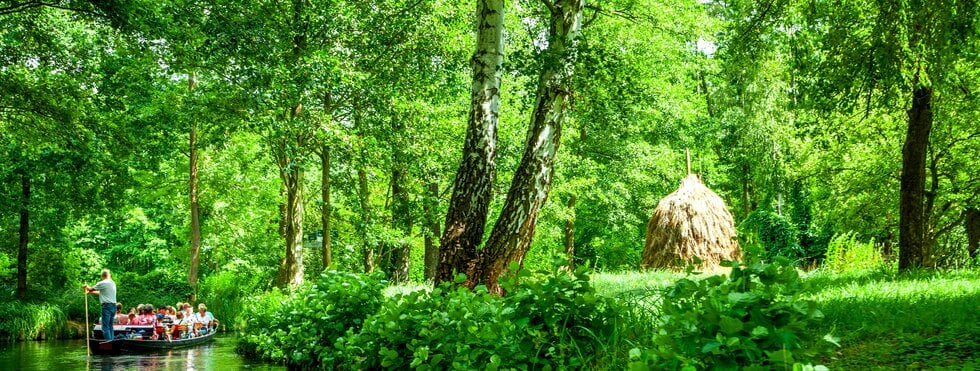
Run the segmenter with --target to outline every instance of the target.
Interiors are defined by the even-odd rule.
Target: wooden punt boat
[[[111,354],[123,352],[142,352],[182,348],[194,346],[206,343],[213,340],[216,331],[213,330],[204,335],[188,338],[168,340],[167,339],[157,340],[148,340],[128,338],[118,338],[114,340],[107,341],[102,338],[100,329],[95,332],[95,337],[88,339],[90,350],[95,354]],[[114,326],[114,331],[126,335],[140,333],[153,333],[154,326]]]

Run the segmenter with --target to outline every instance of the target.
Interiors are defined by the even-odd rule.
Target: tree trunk
[[[899,242],[899,271],[904,271],[923,266],[926,258],[926,252],[924,248],[924,210],[923,199],[925,180],[926,151],[932,126],[932,116],[931,107],[933,90],[929,87],[917,87],[913,94],[912,106],[908,112],[909,119],[907,133],[902,154],[903,163],[901,175],[900,198]]]
[[[470,112],[462,158],[454,182],[453,193],[447,212],[444,231],[440,243],[440,255],[435,277],[435,283],[451,281],[457,273],[468,271],[476,254],[476,248],[482,241],[495,178],[495,165],[499,96],[503,57],[504,0],[477,0],[477,48],[471,60],[473,72]]]
[[[358,181],[358,193],[361,210],[361,222],[359,227],[363,249],[363,257],[364,271],[368,273],[375,271],[374,254],[374,248],[368,238],[368,227],[371,222],[371,215],[369,199],[370,195],[369,192],[367,174],[364,163],[357,169]]]
[[[304,279],[303,250],[303,222],[304,214],[303,183],[304,175],[299,153],[305,145],[305,136],[300,130],[283,136],[279,143],[281,152],[278,161],[280,173],[286,192],[285,214],[286,218],[285,229],[286,254],[282,268],[283,278],[283,284],[287,283],[294,287],[301,285]],[[292,27],[295,31],[292,40],[292,68],[297,69],[301,67],[303,53],[306,49],[307,20],[303,18],[305,0],[293,0],[292,5],[293,14]],[[295,104],[284,115],[284,120],[294,120],[302,114],[303,105],[297,97]],[[297,74],[295,83],[299,89],[303,87],[302,74]]]
[[[935,203],[939,188],[938,158],[929,153],[931,151],[927,143],[927,156],[928,162],[927,167],[928,171],[927,175],[929,179],[929,188],[923,192],[924,201],[923,202],[923,247],[924,257],[923,264],[927,266],[932,265],[930,256],[939,233],[936,229],[934,221],[934,209]],[[941,218],[942,212],[935,216],[936,219]]]
[[[197,136],[196,121],[191,120],[189,139],[189,188],[191,223],[191,239],[190,264],[188,282],[191,287],[191,302],[196,301],[197,286],[199,265],[199,256],[201,240],[200,219],[200,211],[198,193],[198,169]],[[189,77],[188,87],[189,91],[193,91],[195,83],[195,77],[192,73]]]
[[[551,12],[548,47],[544,52],[544,63],[540,72],[537,93],[537,100],[521,163],[515,173],[505,204],[486,245],[480,252],[473,274],[469,275],[466,285],[472,287],[478,284],[485,284],[491,293],[503,294],[498,281],[510,262],[514,261],[520,267],[533,239],[538,213],[543,206],[550,191],[554,168],[554,160],[560,141],[562,120],[564,115],[576,58],[576,39],[581,26],[583,0],[559,0],[549,5]]]
[[[978,255],[978,246],[980,246],[980,208],[967,208],[964,212],[964,225],[968,240],[968,249],[971,259],[976,260]]]
[[[31,185],[30,175],[26,169],[22,169],[21,175],[22,185],[22,195],[20,211],[19,232],[19,242],[17,262],[17,289],[16,294],[19,299],[23,300],[27,300],[27,266],[28,254],[29,232],[29,212]]]
[[[397,148],[394,153],[391,183],[392,201],[391,205],[392,219],[392,228],[401,232],[401,238],[391,246],[390,258],[391,264],[391,280],[396,283],[406,282],[409,276],[411,247],[409,240],[412,228],[411,207],[407,191],[404,186],[407,171],[404,162],[404,155]]]
[[[331,239],[331,221],[332,207],[330,195],[331,190],[330,179],[330,150],[329,146],[325,144],[321,146],[320,154],[321,162],[321,189],[323,204],[323,208],[321,212],[321,222],[323,235],[321,244],[322,260],[322,265],[325,270],[329,268],[332,260]]]
[[[569,196],[567,205],[569,210],[569,216],[565,224],[565,236],[564,240],[565,246],[565,252],[568,260],[567,265],[569,271],[575,271],[575,256],[574,233],[575,213],[576,197],[574,194]]]
[[[750,200],[749,191],[749,182],[748,171],[747,166],[743,165],[742,168],[742,192],[743,220],[747,218],[751,212]]]
[[[286,219],[285,228],[286,254],[283,269],[283,284],[287,283],[291,286],[300,286],[303,282],[304,269],[302,257],[303,249],[303,220],[304,208],[302,184],[303,173],[298,166],[289,166],[279,172],[286,188]]]
[[[427,184],[427,195],[423,204],[423,210],[425,217],[425,224],[428,229],[424,236],[424,243],[425,247],[424,256],[424,276],[426,280],[434,280],[439,260],[439,249],[435,242],[440,235],[440,225],[438,220],[437,213],[439,198],[439,189],[437,181],[433,180]]]

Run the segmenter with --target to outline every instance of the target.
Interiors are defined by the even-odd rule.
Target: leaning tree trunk
[[[499,96],[503,57],[504,0],[478,0],[476,12],[477,22],[477,48],[471,60],[473,73],[470,112],[462,158],[455,178],[452,197],[447,212],[444,233],[440,241],[440,255],[435,277],[435,283],[453,280],[455,275],[469,270],[483,237],[495,175],[495,165]]]
[[[477,263],[465,284],[470,287],[483,283],[493,293],[502,294],[498,281],[510,262],[515,261],[520,267],[533,239],[538,213],[543,206],[550,191],[554,168],[555,156],[560,143],[561,125],[565,110],[575,64],[576,50],[576,39],[580,30],[584,0],[560,0],[549,4],[551,12],[548,47],[544,52],[543,65],[539,77],[536,102],[522,160],[515,174],[503,208],[486,245],[480,252]]]
[[[190,256],[190,265],[189,269],[188,282],[191,288],[191,302],[196,300],[199,263],[200,265],[199,256],[201,240],[200,219],[200,211],[198,193],[198,161],[196,121],[192,119],[190,124],[189,145],[189,189],[191,224],[191,234],[190,243],[191,247]],[[189,91],[193,91],[195,84],[195,77],[192,73],[189,77],[188,86]]]
[[[907,113],[909,119],[906,138],[903,148],[903,163],[901,175],[900,201],[899,240],[899,271],[905,271],[922,266],[926,258],[926,252],[924,248],[924,210],[923,197],[925,186],[926,151],[933,122],[931,108],[933,90],[929,87],[917,87],[913,94],[912,106]]]
[[[434,180],[428,183],[427,188],[427,194],[424,199],[423,208],[423,212],[425,216],[425,226],[428,230],[424,235],[424,276],[426,280],[434,280],[439,260],[439,249],[436,240],[440,235],[440,225],[438,221],[437,213],[439,198],[439,191],[438,182]]]
[[[980,246],[980,209],[976,208],[967,208],[964,212],[964,225],[968,240],[968,249],[970,257],[975,260],[978,255],[978,246]]]
[[[19,242],[17,262],[17,289],[16,294],[19,299],[23,300],[27,299],[27,265],[28,253],[29,231],[29,210],[31,187],[31,181],[29,173],[26,169],[22,169],[21,177],[22,183],[22,196],[20,208],[19,233]]]
[[[331,231],[331,221],[332,207],[330,193],[331,193],[330,172],[330,150],[329,145],[322,145],[319,153],[321,160],[321,192],[323,204],[323,208],[321,211],[321,222],[323,235],[321,244],[322,260],[323,269],[329,269],[332,260]]]

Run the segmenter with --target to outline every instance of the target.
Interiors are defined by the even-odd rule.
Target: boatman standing
[[[101,322],[103,337],[106,341],[110,341],[114,339],[113,326],[113,319],[115,315],[116,307],[116,285],[111,278],[111,272],[107,269],[103,269],[101,273],[102,280],[92,287],[86,284],[83,289],[89,294],[99,295],[101,306]]]

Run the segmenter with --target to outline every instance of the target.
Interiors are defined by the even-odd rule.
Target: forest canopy
[[[976,3],[950,0],[931,5],[886,0],[840,4],[828,1],[795,2],[618,0],[605,2],[511,0],[467,2],[443,1],[64,1],[0,1],[0,268],[0,278],[23,299],[31,292],[56,293],[94,278],[102,267],[158,279],[176,295],[220,292],[232,277],[249,277],[248,288],[297,285],[328,267],[344,271],[383,271],[394,281],[452,280],[455,273],[467,273],[473,284],[494,282],[512,260],[529,267],[549,267],[557,260],[612,271],[638,269],[646,224],[656,204],[686,176],[684,151],[692,153],[692,171],[729,206],[746,253],[768,258],[784,255],[803,267],[821,265],[834,239],[843,236],[871,244],[900,269],[975,265],[980,234],[980,65]]]

